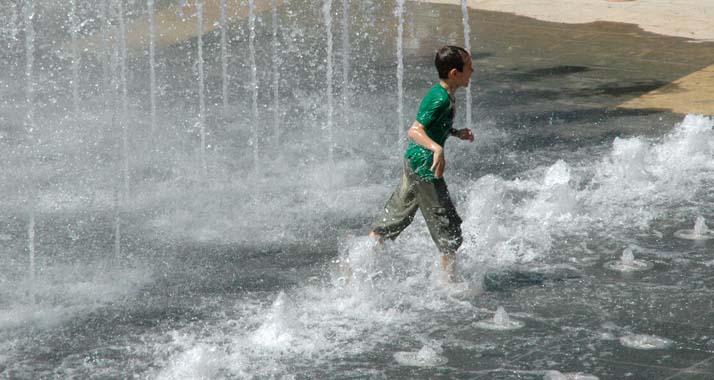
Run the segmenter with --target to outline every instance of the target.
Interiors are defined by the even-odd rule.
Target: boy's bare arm
[[[414,121],[407,134],[414,142],[433,152],[433,163],[430,169],[436,178],[442,178],[445,167],[445,162],[443,150],[443,147],[432,140],[427,134],[423,125],[417,121]]]

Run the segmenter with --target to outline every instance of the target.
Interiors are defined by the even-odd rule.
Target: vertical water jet
[[[110,17],[109,2],[111,0],[103,0],[101,4],[100,17],[102,23],[101,28],[101,54],[100,52],[102,68],[102,91],[106,101],[108,101],[111,90],[110,66],[111,64],[111,50],[109,44]]]
[[[226,0],[221,0],[220,5],[220,34],[221,68],[222,90],[222,94],[223,110],[224,114],[227,114],[228,108],[228,87],[229,79],[227,71],[228,62],[227,61],[227,30],[226,7]]]
[[[277,4],[277,0],[271,0],[272,10],[272,60],[274,65],[272,70],[273,78],[273,114],[274,118],[273,123],[276,147],[280,145],[280,105],[279,98],[280,62],[281,64],[278,48],[278,25]]]
[[[333,98],[333,61],[332,57],[333,49],[332,20],[332,0],[324,0],[323,9],[324,25],[327,39],[326,56],[326,64],[327,68],[326,75],[327,90],[326,88],[327,102],[327,119],[326,126],[328,138],[328,161],[330,164],[334,163],[333,132],[333,115],[334,111]]]
[[[469,17],[468,11],[467,0],[461,0],[462,21],[463,25],[464,35],[464,47],[471,55],[471,45],[470,40],[471,36]],[[466,95],[465,99],[466,103],[466,127],[470,129],[472,122],[472,96],[471,85],[465,89],[466,91]]]
[[[404,7],[404,0],[397,0],[396,13],[398,23],[397,26],[397,104],[397,111],[398,145],[401,150],[403,148],[405,137],[405,133],[403,125],[404,120],[403,101],[404,94],[403,83],[404,70],[403,55]]]
[[[350,72],[350,46],[349,23],[350,18],[349,5],[349,0],[343,0],[342,29],[342,97],[343,119],[345,126],[349,125],[350,107],[349,103],[350,101],[350,82],[349,78]]]
[[[254,170],[258,171],[259,159],[258,124],[258,94],[257,71],[255,44],[255,39],[256,35],[255,30],[255,4],[254,0],[249,0],[249,58],[251,70],[251,79],[250,83],[252,94],[252,109],[251,132],[251,143],[253,148]]]
[[[34,12],[34,0],[26,0],[23,5],[22,9],[25,32],[25,48],[26,54],[25,77],[25,85],[26,111],[25,124],[27,131],[31,136],[34,131],[35,125],[35,121],[34,112],[35,114],[34,95],[35,92],[33,71],[34,67],[34,49],[35,33],[33,24]]]
[[[700,215],[695,219],[694,229],[687,229],[679,230],[674,233],[674,236],[682,239],[695,240],[708,240],[714,238],[714,230],[712,230],[707,227],[705,219]]]
[[[73,110],[76,115],[78,113],[80,100],[79,95],[79,65],[81,57],[80,56],[78,46],[78,37],[79,25],[78,21],[76,0],[70,0],[70,12],[69,19],[71,40],[72,72],[71,90],[72,94]]]
[[[205,103],[205,93],[203,58],[203,41],[202,37],[203,33],[203,0],[197,0],[196,4],[197,20],[197,46],[198,82],[199,104],[199,122],[201,145],[200,150],[203,173],[207,174],[206,149],[205,112],[206,114]]]
[[[35,91],[34,84],[34,55],[35,33],[33,24],[34,14],[34,0],[26,0],[22,8],[25,37],[26,62],[25,67],[25,87],[26,107],[25,126],[28,137],[28,146],[31,157],[34,146],[35,120],[34,114],[35,112],[34,95]],[[30,197],[29,204],[28,241],[29,269],[30,297],[30,302],[35,304],[35,278],[36,274],[35,263],[35,226],[34,203],[34,184],[28,184]],[[32,181],[32,173],[34,170],[30,169],[30,175],[27,181]]]
[[[151,128],[152,136],[156,130],[156,78],[155,49],[156,38],[155,27],[154,0],[149,0],[147,1],[149,21],[149,58],[150,80],[150,106]]]
[[[119,25],[118,36],[118,48],[119,68],[121,92],[121,100],[122,117],[120,123],[122,134],[123,175],[124,191],[127,196],[130,192],[129,153],[128,130],[128,123],[125,118],[129,117],[128,108],[127,70],[127,65],[126,26],[124,16],[124,9],[122,0],[117,0],[117,16]]]

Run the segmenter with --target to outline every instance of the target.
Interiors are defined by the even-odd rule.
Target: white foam
[[[462,251],[467,271],[475,270],[485,262],[497,266],[531,262],[547,255],[562,236],[582,234],[603,230],[613,233],[629,228],[649,229],[651,221],[668,213],[674,208],[696,201],[697,194],[710,186],[709,180],[714,172],[714,119],[689,115],[668,134],[660,139],[638,137],[614,139],[611,149],[599,160],[594,160],[590,151],[578,167],[562,160],[521,174],[518,179],[508,180],[492,175],[487,175],[467,185],[467,197],[462,206],[464,241]],[[617,266],[619,270],[645,269],[648,265],[637,261],[628,268]]]
[[[552,219],[560,220],[569,219],[574,212],[577,204],[576,191],[570,185],[571,177],[570,168],[564,160],[559,160],[546,170],[541,184],[536,185],[537,192],[535,197],[526,203],[522,212],[524,216],[546,223]]]
[[[558,371],[554,370],[550,370],[545,372],[546,373],[543,379],[546,380],[599,380],[599,377],[589,374],[580,372],[574,373],[562,373]]]
[[[394,355],[395,360],[401,365],[408,366],[431,367],[445,365],[448,361],[448,359],[440,354],[442,352],[441,347],[431,347],[428,345],[424,345],[419,351],[413,352],[396,352]]]
[[[529,262],[541,256],[548,251],[552,243],[552,239],[547,231],[549,227],[538,220],[524,220],[518,213],[520,209],[511,200],[509,196],[517,184],[499,178],[495,176],[488,175],[479,179],[472,185],[466,203],[467,211],[462,215],[463,219],[462,229],[464,233],[464,241],[461,251],[478,261],[487,261],[500,265],[521,262]]]
[[[633,334],[624,336],[619,339],[622,345],[630,348],[646,350],[655,349],[662,349],[667,348],[672,345],[672,341],[668,339],[656,336],[643,334]]]
[[[351,283],[333,287],[327,279],[324,283],[310,282],[303,286],[274,296],[273,302],[264,307],[258,300],[238,300],[230,311],[235,321],[216,320],[219,324],[199,333],[192,332],[194,341],[184,346],[191,347],[201,344],[220,347],[229,355],[226,373],[232,375],[242,373],[261,378],[281,378],[290,371],[290,366],[323,366],[345,357],[372,352],[376,346],[395,339],[411,329],[427,315],[447,310],[451,313],[472,310],[471,304],[457,301],[441,290],[435,280],[438,269],[438,256],[429,237],[422,233],[419,239],[407,239],[404,245],[384,245],[385,252],[377,254],[360,251],[369,249],[368,241],[361,237],[346,239],[343,244],[357,271],[364,271],[365,281],[355,286]],[[425,344],[426,348],[417,352],[399,354],[394,357],[405,365],[428,366],[441,365],[445,360],[434,344]],[[360,282],[360,274],[354,282]]]
[[[366,237],[348,239],[341,250],[340,259],[349,261],[352,279],[351,283],[332,286],[313,282],[276,297],[272,304],[245,306],[244,300],[232,311],[240,316],[236,326],[222,323],[196,339],[195,345],[223,346],[231,358],[235,355],[237,364],[228,364],[230,374],[244,370],[256,377],[279,377],[289,371],[280,360],[313,365],[317,361],[331,362],[337,358],[369,352],[378,344],[391,340],[433,312],[468,310],[472,316],[474,307],[466,303],[457,303],[437,288],[434,280],[439,272],[437,252],[419,215],[413,225],[402,234],[394,245],[386,244],[384,254],[375,254]],[[476,274],[483,261],[498,264],[528,262],[552,254],[551,249],[562,235],[603,228],[592,224],[602,215],[612,215],[612,228],[621,228],[633,215],[644,220],[663,211],[660,205],[679,199],[681,178],[666,170],[664,177],[649,158],[656,154],[656,146],[668,142],[638,139],[617,141],[605,159],[576,166],[563,161],[557,161],[524,174],[521,179],[509,180],[490,175],[463,186],[467,201],[458,203],[464,222],[462,226],[466,240],[459,257],[464,260],[463,272]],[[322,203],[319,197],[330,193],[324,183],[307,184],[325,179],[316,173],[302,183],[291,176],[284,181],[269,181],[265,186],[277,185],[275,192],[290,199],[277,198],[264,215],[250,210],[243,218],[234,218],[230,213],[242,211],[240,207],[225,212],[213,204],[204,218],[191,211],[208,202],[205,198],[186,207],[186,219],[173,224],[170,212],[157,222],[158,229],[197,231],[204,224],[227,235],[244,225],[249,229],[240,233],[245,237],[254,233],[249,224],[261,225],[269,222],[283,206],[287,213],[276,221],[296,217],[288,223],[308,223],[325,215],[314,211],[323,204],[332,213],[355,207],[354,204],[379,204],[387,194],[377,194],[373,202],[354,201],[365,193],[352,193],[338,176],[338,195]],[[440,365],[443,356],[427,347],[424,351],[395,353],[394,359],[405,365]],[[655,203],[652,214],[641,214],[641,204]],[[634,193],[628,193],[624,179],[632,176]],[[491,320],[492,325],[509,325],[516,321],[499,318],[498,322]],[[661,182],[668,188],[662,196],[654,190]],[[364,191],[384,191],[386,186],[365,187]],[[693,166],[693,171],[706,170],[705,166]],[[227,193],[237,190],[225,183]],[[286,232],[282,223],[274,230]],[[353,201],[339,205],[351,196]]]
[[[265,319],[264,323],[252,334],[251,341],[261,346],[273,348],[287,348],[294,339],[290,324],[294,317],[291,314],[289,303],[290,301],[284,292],[280,292],[273,303],[269,312]]]
[[[172,359],[168,367],[159,373],[156,378],[158,380],[202,380],[214,378],[225,365],[225,354],[216,348],[205,344],[200,344],[184,352]]]
[[[592,215],[608,221],[609,225],[623,225],[647,227],[650,220],[663,213],[674,204],[687,202],[695,197],[699,188],[705,185],[714,170],[714,161],[712,157],[714,150],[714,122],[711,118],[689,115],[668,134],[659,140],[650,140],[639,137],[614,139],[612,152],[593,167],[594,173],[589,189],[581,196],[585,204],[591,211]]]
[[[348,237],[340,242],[337,263],[340,269],[335,280],[339,283],[345,283],[353,287],[361,287],[370,286],[372,279],[380,272],[377,263],[379,252],[383,250],[383,244],[374,239],[367,236],[360,236],[356,237]]]

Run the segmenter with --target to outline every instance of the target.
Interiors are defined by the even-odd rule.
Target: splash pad
[[[566,262],[585,274],[574,287],[571,277],[530,274],[508,276],[471,302],[460,302],[433,285],[433,244],[418,221],[375,266],[360,243],[350,253],[352,287],[332,284],[322,265],[336,257],[334,236],[349,228],[367,232],[369,219],[391,189],[397,142],[425,89],[434,82],[432,51],[446,35],[457,44],[468,32],[457,22],[442,21],[462,15],[477,37],[510,19],[501,15],[476,14],[462,1],[462,9],[409,1],[222,1],[146,2],[27,0],[38,13],[11,6],[0,9],[8,50],[0,58],[15,75],[5,76],[0,140],[9,163],[2,174],[3,216],[0,239],[0,318],[5,339],[0,344],[0,377],[56,378],[85,377],[178,379],[183,378],[394,378],[389,371],[398,364],[413,365],[414,378],[434,378],[447,358],[439,349],[406,345],[416,353],[380,349],[417,334],[447,334],[449,376],[467,378],[488,365],[479,359],[525,357],[537,338],[542,359],[527,380],[539,379],[549,367],[595,372],[603,379],[620,378],[599,355],[583,359],[571,355],[571,348],[593,345],[596,352],[607,351],[612,342],[592,339],[606,315],[617,315],[625,298],[633,310],[615,323],[637,328],[655,318],[643,296],[664,306],[687,300],[687,310],[672,307],[671,313],[700,312],[699,294],[680,284],[662,288],[658,275],[626,286],[602,286],[609,277],[589,270],[603,259],[596,247],[633,238],[617,228],[683,212],[677,202],[701,202],[686,193],[706,189],[697,173],[709,176],[706,127],[669,140],[631,138],[634,144],[614,149],[633,149],[632,156],[613,154],[610,142],[576,145],[529,138],[542,119],[549,116],[554,130],[573,126],[570,110],[609,128],[624,119],[641,123],[639,114],[601,116],[564,101],[551,116],[538,100],[542,90],[571,96],[558,72],[575,81],[586,68],[583,63],[540,60],[536,66],[516,48],[534,29],[517,19],[518,27],[491,45],[476,47],[479,66],[472,105],[462,91],[457,94],[457,126],[481,129],[476,146],[451,144],[450,183],[463,211],[467,239],[463,268],[477,273],[480,261],[507,270],[513,262],[554,266]],[[474,329],[482,302],[497,306],[506,296],[533,324],[521,334],[487,333]],[[703,275],[696,266],[674,261],[668,279],[680,280]],[[63,35],[77,47],[68,59],[49,59]],[[178,18],[185,41],[165,44],[172,20]],[[517,113],[513,113],[510,89],[526,89]],[[688,349],[703,344],[677,335],[677,343]],[[670,120],[645,119],[652,127],[671,128]],[[597,92],[578,92],[591,104],[599,103]],[[93,34],[101,52],[81,44]],[[477,179],[486,173],[494,181],[491,191]],[[473,125],[464,125],[470,105],[476,111]],[[345,37],[328,48],[327,38],[340,33]],[[497,165],[471,165],[474,156]],[[107,280],[101,272],[125,265]],[[35,223],[28,223],[30,208],[36,208]],[[46,207],[42,200],[51,200],[63,209]],[[502,314],[492,324],[510,325]],[[591,253],[579,245],[587,235]],[[34,310],[54,315],[43,321]],[[619,72],[609,70],[604,86]],[[504,378],[521,378],[513,368]],[[582,303],[583,291],[596,302]],[[148,269],[132,276],[132,266]],[[517,365],[533,370],[533,360]],[[26,139],[23,123],[34,133]]]

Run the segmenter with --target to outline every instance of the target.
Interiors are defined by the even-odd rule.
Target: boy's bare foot
[[[448,254],[440,256],[440,260],[441,268],[445,277],[446,281],[453,283],[457,281],[456,277],[456,273],[455,254]]]
[[[381,244],[384,243],[384,237],[375,231],[370,231],[369,235],[368,233],[368,237],[369,237]]]
[[[343,284],[348,284],[353,276],[351,265],[350,267],[349,263],[344,259],[337,261],[337,265],[338,281]]]

